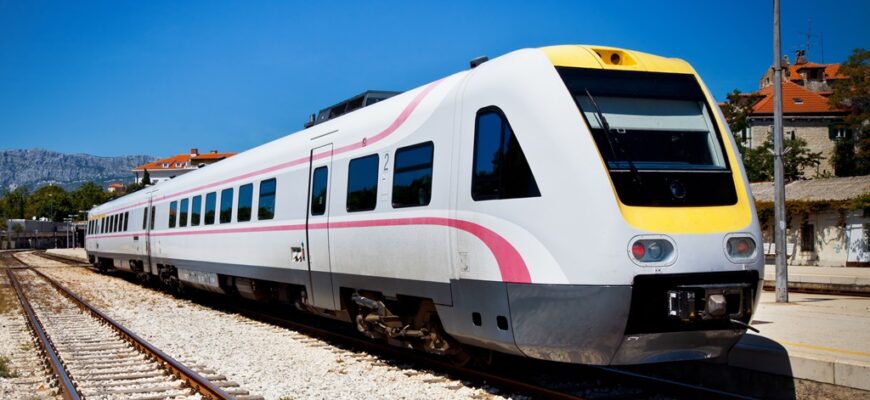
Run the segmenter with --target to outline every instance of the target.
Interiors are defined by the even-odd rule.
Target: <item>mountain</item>
[[[37,148],[31,149],[0,150],[0,191],[25,186],[33,189],[46,184],[52,184],[61,186],[68,190],[73,189],[84,183],[92,181],[105,188],[108,183],[117,182],[128,184],[133,182],[132,168],[155,160],[157,157],[142,155],[107,157],[103,157],[86,154],[66,154]]]

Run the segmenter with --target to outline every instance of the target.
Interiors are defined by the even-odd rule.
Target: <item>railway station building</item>
[[[864,176],[816,179],[795,181],[786,185],[787,231],[787,262],[791,265],[837,267],[870,267],[870,213],[865,210],[870,202],[870,175]],[[768,264],[772,264],[774,251],[773,212],[774,190],[773,182],[761,182],[750,184],[758,211],[764,243],[763,248]]]
[[[237,153],[227,152],[219,152],[216,150],[212,150],[206,153],[200,153],[197,148],[192,148],[188,154],[180,154],[135,167],[132,171],[135,177],[135,183],[141,183],[144,176],[145,170],[147,170],[152,184],[156,184],[173,178],[177,176],[206,166],[235,155]]]

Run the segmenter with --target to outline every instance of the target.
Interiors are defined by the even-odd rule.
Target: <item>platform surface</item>
[[[870,390],[870,297],[789,293],[789,303],[775,303],[775,293],[765,291],[762,295],[760,305],[751,325],[762,332],[747,334],[731,352],[729,359],[730,365],[817,381]]]
[[[49,249],[45,252],[67,258],[75,259],[87,262],[87,254],[84,248],[69,248],[65,249]]]

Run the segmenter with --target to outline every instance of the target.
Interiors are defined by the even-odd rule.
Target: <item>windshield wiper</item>
[[[640,189],[642,187],[642,182],[641,177],[631,157],[626,152],[624,148],[619,141],[618,137],[611,136],[610,132],[611,130],[609,124],[600,109],[597,103],[587,88],[584,88],[588,98],[595,110],[595,112],[600,124],[603,128],[604,134],[613,155],[615,163],[617,158],[615,149],[617,149],[622,157],[628,164],[633,179]]]

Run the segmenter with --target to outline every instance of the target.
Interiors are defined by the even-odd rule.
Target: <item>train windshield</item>
[[[721,171],[728,170],[728,163],[724,154],[721,139],[701,88],[693,76],[684,74],[672,74],[569,68],[559,68],[559,72],[566,84],[591,131],[600,153],[611,171],[628,170],[698,170]]]

